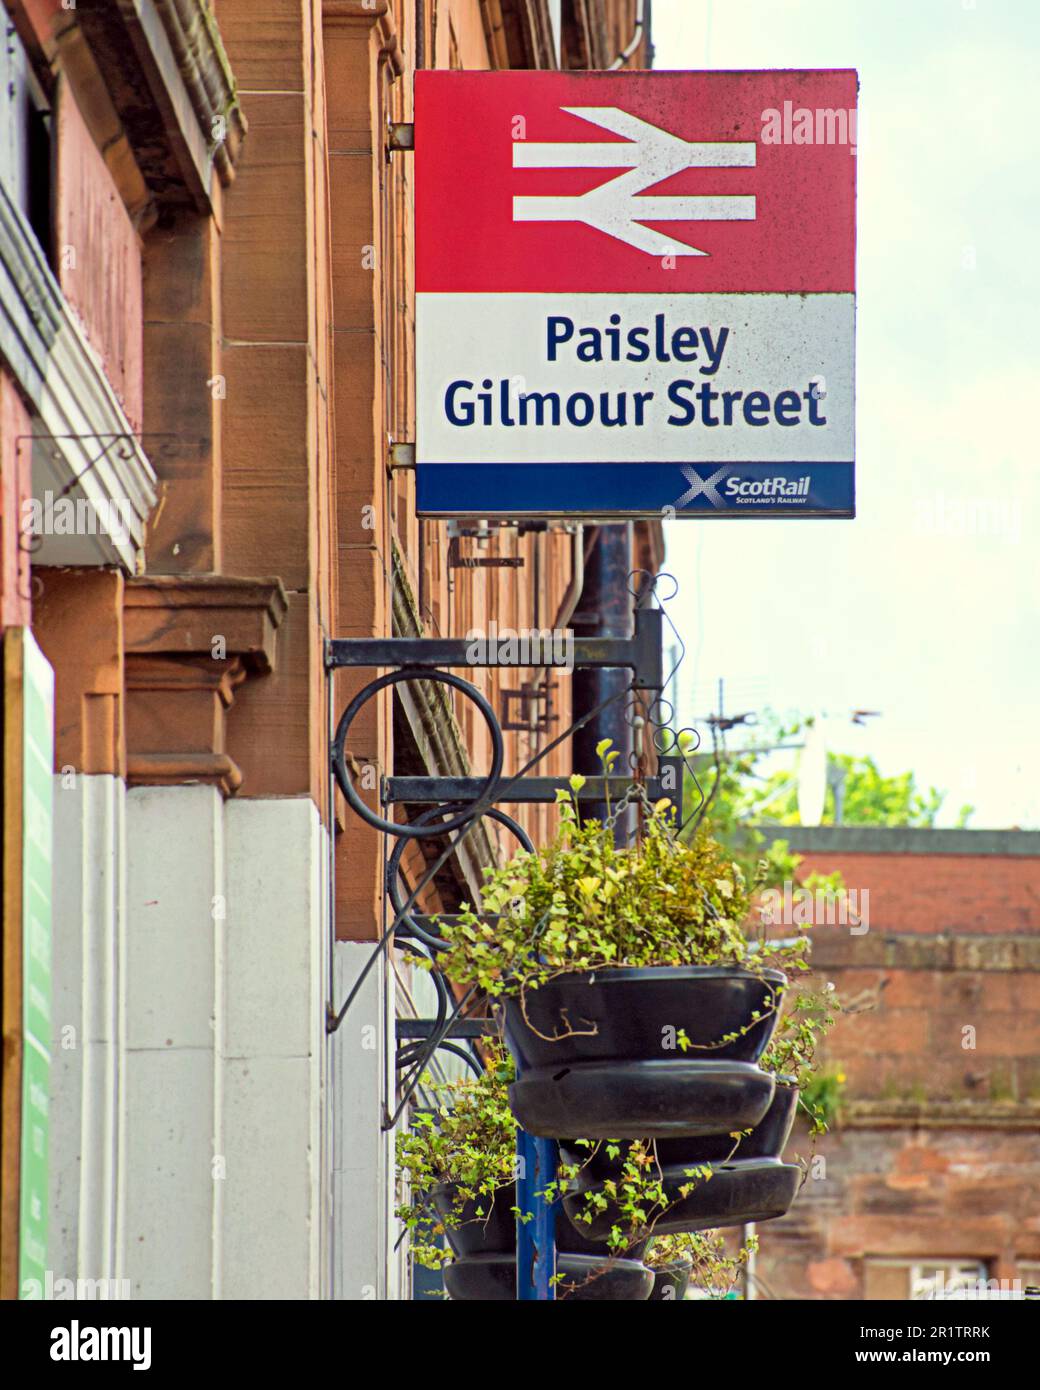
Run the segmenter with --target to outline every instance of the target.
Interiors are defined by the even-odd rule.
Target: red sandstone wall
[[[1024,1265],[1040,1260],[1040,934],[1040,857],[1010,855],[818,852],[805,855],[800,873],[841,871],[848,889],[869,890],[869,931],[856,937],[840,925],[814,929],[813,965],[855,1011],[841,1017],[826,1047],[826,1062],[847,1077],[843,1119],[817,1146],[815,1169],[787,1218],[760,1226],[763,1293],[788,1298],[907,1298],[911,1262],[950,1259],[980,1261],[991,1279],[1037,1279]],[[787,1151],[809,1156],[812,1145],[798,1134]]]

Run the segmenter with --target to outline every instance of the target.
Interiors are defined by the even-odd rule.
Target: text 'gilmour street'
[[[594,392],[530,389],[522,377],[482,378],[479,383],[461,378],[448,384],[444,396],[445,419],[455,427],[552,427],[569,426],[642,427],[658,420],[652,403],[659,397],[658,391],[617,389]],[[663,314],[655,314],[653,323],[622,329],[620,314],[610,314],[606,327],[577,327],[567,315],[552,315],[546,319],[545,360],[550,366],[570,357],[580,363],[695,363],[700,376],[714,378],[720,369],[732,332],[728,326],[695,328],[684,324],[669,331]],[[713,382],[676,376],[662,391],[669,407],[663,423],[676,428],[699,424],[708,428],[744,425],[754,428],[772,425],[821,427],[828,423],[821,404],[824,393],[814,379],[776,392],[756,389],[716,389]]]

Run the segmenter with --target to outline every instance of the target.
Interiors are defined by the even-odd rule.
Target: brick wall
[[[853,1010],[839,1019],[826,1047],[825,1064],[846,1075],[846,1103],[839,1125],[816,1146],[811,1175],[790,1215],[762,1228],[761,1275],[776,1296],[808,1298],[906,1297],[912,1266],[934,1260],[980,1261],[990,1277],[1012,1279],[1040,1256],[1040,885],[1040,834],[1020,832],[869,830],[836,828],[782,831],[803,858],[799,874],[841,872],[847,888],[869,893],[869,930],[855,935],[847,927],[819,925],[813,931],[813,964]],[[790,1148],[809,1158],[812,1145],[798,1132]]]

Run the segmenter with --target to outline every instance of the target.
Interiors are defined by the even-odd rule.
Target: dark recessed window
[[[50,107],[33,73],[23,46],[12,25],[6,21],[0,24],[0,178],[8,197],[26,217],[46,258],[51,262],[53,245],[52,199],[53,179],[52,124]]]

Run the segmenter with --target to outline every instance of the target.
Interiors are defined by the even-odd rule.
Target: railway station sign
[[[854,408],[856,73],[844,70],[755,72],[501,73],[423,71],[417,74],[415,106],[417,411],[417,512],[427,517],[848,517],[854,515]]]

